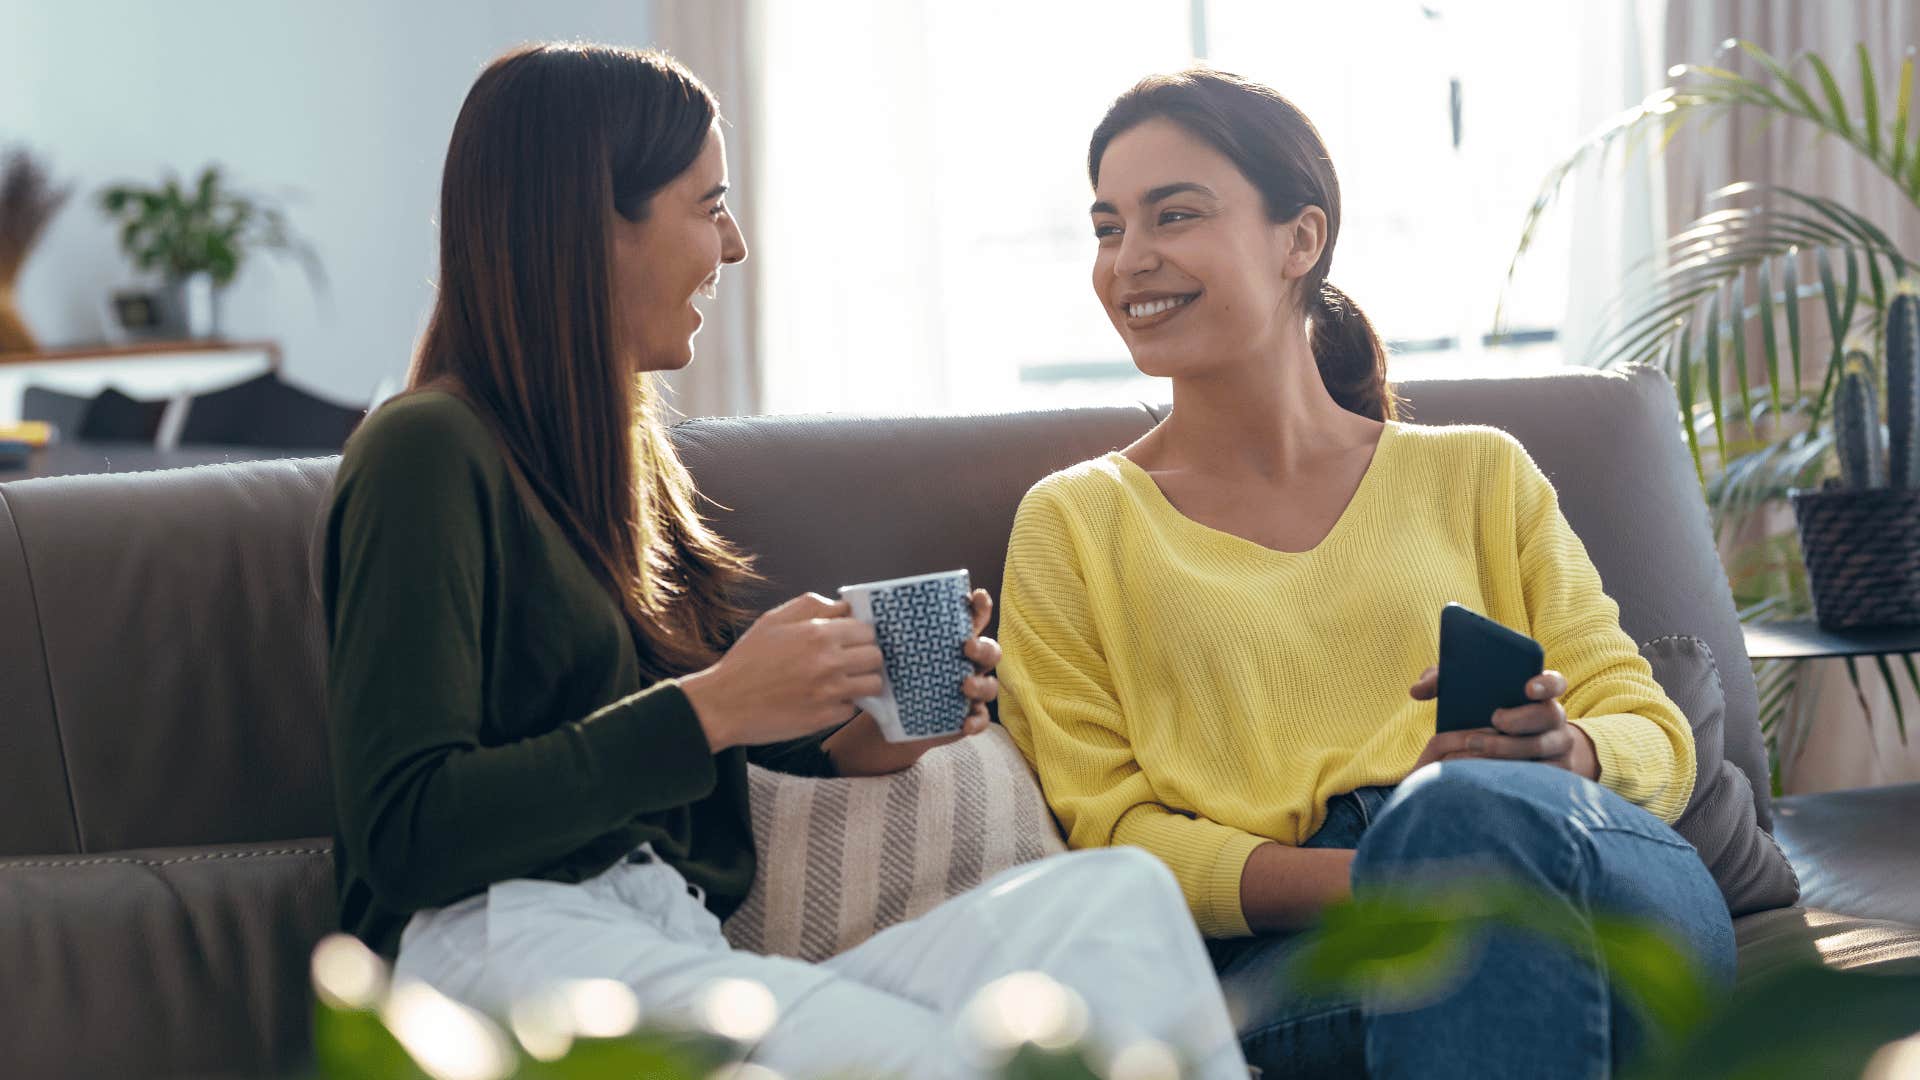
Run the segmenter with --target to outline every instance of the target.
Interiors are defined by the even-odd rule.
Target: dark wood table
[[[0,482],[69,475],[137,472],[190,467],[198,465],[323,456],[321,451],[228,446],[185,446],[168,450],[157,449],[150,443],[77,442],[56,445],[33,451],[24,466],[0,466]]]
[[[1920,627],[1859,629],[1835,631],[1823,629],[1809,619],[1744,625],[1743,634],[1750,658],[1754,660],[1831,658],[1888,655],[1920,652]]]

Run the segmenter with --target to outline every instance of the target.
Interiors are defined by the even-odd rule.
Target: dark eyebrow
[[[1164,201],[1178,194],[1190,193],[1217,200],[1217,196],[1212,190],[1201,184],[1193,182],[1177,182],[1150,189],[1142,199],[1143,205],[1150,205]],[[1118,214],[1114,205],[1105,201],[1097,201],[1090,206],[1089,214]]]
[[[725,183],[721,183],[716,185],[699,198],[699,202],[708,202],[723,196],[729,189],[729,185]]]
[[[1179,182],[1165,185],[1149,190],[1143,200],[1144,204],[1151,205],[1165,200],[1177,194],[1190,193],[1217,199],[1215,193],[1205,186],[1194,182]]]

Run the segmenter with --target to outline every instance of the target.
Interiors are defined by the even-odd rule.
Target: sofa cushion
[[[983,734],[928,751],[910,770],[883,777],[814,779],[750,768],[751,805],[758,871],[746,901],[722,928],[735,948],[818,961],[847,950],[889,926],[913,918],[1010,867],[1066,850],[1036,781],[1010,736],[995,723]]]
[[[1805,904],[1858,917],[1895,920],[1920,927],[1920,844],[1915,835],[1920,826],[1920,782],[1879,787],[1790,796],[1776,801],[1775,832],[1800,878]]]
[[[306,959],[317,940],[338,925],[329,842],[318,840],[126,851],[107,855],[0,858],[0,1002],[5,1002],[7,1038],[0,1058],[16,1076],[130,1076],[231,1073],[270,1075],[304,1064],[311,1024]]]
[[[1671,635],[1647,643],[1640,648],[1656,680],[1688,719],[1695,738],[1697,775],[1691,801],[1674,828],[1696,848],[1720,888],[1733,915],[1793,905],[1800,893],[1793,869],[1775,841],[1756,821],[1752,788],[1746,776],[1723,757],[1725,704],[1718,670],[1710,649],[1696,637]]]
[[[78,849],[78,834],[44,650],[44,632],[40,624],[40,603],[5,491],[0,488],[0,792],[4,792],[4,812],[0,814],[0,853],[72,852]],[[47,603],[57,603],[58,598],[48,595]]]
[[[1837,970],[1858,970],[1889,974],[1920,974],[1920,926],[1885,920],[1865,919],[1807,907],[1796,906],[1755,913],[1733,921],[1738,952],[1738,980],[1745,983],[1790,965],[1815,963]]]
[[[334,467],[327,461],[273,461],[165,472],[60,477],[8,483],[3,494],[38,625],[33,657],[10,659],[0,670],[0,682],[40,697],[58,730],[64,785],[33,796],[34,814],[53,807],[68,816],[80,852],[263,841],[325,834],[334,827],[324,713],[324,636],[308,559]],[[0,731],[32,733],[0,714]],[[14,591],[0,570],[0,600]],[[47,854],[40,844],[5,854]],[[38,673],[39,684],[12,681]]]

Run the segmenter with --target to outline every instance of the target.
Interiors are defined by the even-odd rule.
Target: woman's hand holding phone
[[[1564,675],[1548,669],[1526,683],[1527,704],[1493,711],[1490,727],[1437,733],[1431,738],[1414,766],[1415,770],[1432,762],[1471,758],[1535,761],[1560,767],[1597,781],[1600,772],[1591,739],[1579,728],[1569,723],[1559,699],[1568,689]],[[1430,666],[1410,688],[1410,696],[1416,701],[1431,701],[1438,695],[1439,668]]]

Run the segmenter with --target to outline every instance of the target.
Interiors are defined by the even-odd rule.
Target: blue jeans
[[[1463,865],[1488,876],[1503,875],[1584,917],[1603,912],[1651,921],[1692,952],[1709,981],[1730,986],[1736,961],[1731,922],[1719,890],[1690,845],[1661,821],[1604,788],[1565,770],[1535,763],[1470,760],[1427,766],[1396,787],[1361,788],[1330,800],[1325,824],[1302,846],[1357,849],[1351,878],[1356,894],[1387,885],[1419,887],[1458,879]],[[1265,1080],[1296,1076],[1602,1078],[1629,1061],[1645,1037],[1636,1017],[1611,990],[1605,973],[1591,960],[1520,931],[1495,931],[1453,995],[1405,1013],[1370,1012],[1354,999],[1302,994],[1281,985],[1284,966],[1302,942],[1302,935],[1281,933],[1209,943],[1229,1001],[1235,1005],[1248,1062],[1264,1069]]]

